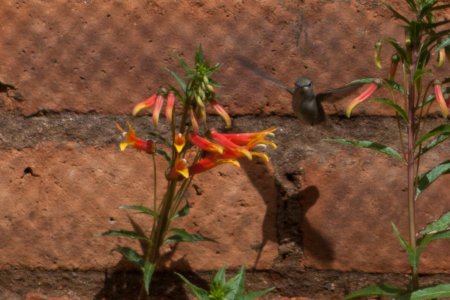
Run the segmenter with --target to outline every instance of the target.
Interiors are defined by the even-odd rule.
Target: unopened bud
[[[381,53],[382,44],[379,40],[375,45],[375,49],[374,60],[376,67],[380,69],[382,68],[381,61],[380,53]]]
[[[389,75],[389,79],[392,80],[396,77],[395,76],[400,58],[397,54],[393,54],[391,58],[391,62]]]

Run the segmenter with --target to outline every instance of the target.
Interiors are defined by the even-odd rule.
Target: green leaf
[[[450,45],[450,37],[448,37],[448,38],[440,43],[437,48],[436,51],[440,51],[439,50],[446,47]]]
[[[412,11],[416,12],[417,10],[417,8],[414,0],[406,0]]]
[[[171,160],[170,156],[167,153],[167,152],[162,149],[158,147],[156,149],[156,153],[162,156],[166,161],[170,162]]]
[[[402,95],[406,93],[405,92],[404,88],[400,84],[393,80],[389,79],[385,79],[384,82],[387,87],[394,91],[401,93]]]
[[[401,296],[401,297],[397,298],[397,300],[421,300],[434,299],[438,299],[446,297],[450,297],[450,284],[442,284],[430,287],[429,287],[414,291],[410,293]]]
[[[213,278],[212,283],[212,285],[214,285],[217,287],[222,287],[225,283],[226,282],[225,277],[225,267],[221,267],[223,268],[220,268]]]
[[[124,209],[136,210],[137,211],[151,216],[155,218],[156,219],[160,218],[159,217],[158,213],[144,206],[130,205],[124,205],[119,207],[119,208]]]
[[[432,73],[431,69],[417,69],[414,74],[413,81],[414,79],[414,83],[415,82],[419,79],[423,77],[424,75],[428,74],[432,74]]]
[[[381,79],[377,78],[361,78],[363,79],[358,79],[353,81],[346,85],[363,84],[368,84],[379,81]]]
[[[403,293],[403,290],[400,289],[394,286],[392,286],[384,284],[377,284],[352,292],[345,296],[344,300],[352,299],[370,296],[397,296]]]
[[[187,285],[191,291],[195,296],[197,299],[198,300],[209,300],[209,293],[205,290],[201,288],[196,286],[193,284],[187,279],[182,275],[176,272],[174,273],[181,278]]]
[[[431,140],[431,142],[421,148],[420,155],[422,155],[430,150],[444,141],[448,138],[450,137],[450,133],[446,133],[438,135]]]
[[[149,294],[150,286],[153,274],[155,270],[156,265],[151,263],[147,261],[144,266],[142,270],[143,274],[143,279],[145,291],[146,291],[147,295]]]
[[[99,235],[104,236],[115,236],[126,237],[134,239],[144,240],[148,241],[148,238],[145,236],[139,233],[134,231],[122,230],[109,230],[111,231],[104,232]]]
[[[166,72],[167,71],[174,77],[181,87],[184,92],[186,91],[186,84],[184,80],[180,77],[179,76],[176,72],[173,71],[168,68],[166,68]]]
[[[371,100],[373,101],[385,104],[392,107],[396,112],[397,114],[401,116],[403,120],[408,121],[408,118],[406,113],[401,106],[391,100],[387,98],[376,98]]]
[[[128,247],[118,247],[112,250],[118,252],[125,258],[130,262],[136,265],[140,268],[142,269],[144,265],[144,259],[134,250]]]
[[[442,231],[447,230],[450,226],[450,211],[446,212],[448,213],[443,214],[440,218],[429,224],[422,230],[419,233],[423,235]]]
[[[402,247],[407,253],[410,266],[415,270],[417,270],[418,266],[418,254],[410,245],[400,234],[397,227],[392,222],[392,225],[394,232],[398,239]]]
[[[386,5],[386,6],[392,13],[394,17],[403,21],[408,24],[411,22],[406,18],[406,17],[402,15],[391,7],[390,5]]]
[[[203,236],[199,234],[192,234],[187,232],[186,230],[178,228],[171,228],[170,231],[175,234],[166,239],[165,243],[176,242],[188,242],[209,241],[213,241],[213,240]]]
[[[445,174],[450,174],[450,160],[447,160],[434,167],[434,168],[419,176],[417,180],[416,196],[416,200],[421,193],[437,179],[442,175]]]
[[[258,291],[254,291],[241,296],[239,300],[251,300],[258,299],[266,295],[275,289],[274,287],[273,287]]]
[[[183,217],[189,214],[190,210],[190,207],[188,203],[186,203],[186,205],[175,214],[172,218],[172,220],[179,219],[177,218]]]
[[[245,285],[245,268],[242,266],[237,274],[227,282],[225,283],[224,288],[228,293],[226,299],[233,299],[238,299],[240,298],[238,297],[244,293]]]
[[[425,141],[437,135],[444,134],[450,134],[450,124],[443,124],[439,126],[438,126],[422,136],[417,140],[414,147],[416,148]]]
[[[355,146],[357,147],[371,149],[380,152],[398,160],[402,160],[403,159],[401,155],[394,149],[390,147],[377,143],[370,141],[364,141],[366,140],[358,141],[350,141],[345,139],[339,138],[337,139],[327,139],[326,141],[339,143],[340,144]]]

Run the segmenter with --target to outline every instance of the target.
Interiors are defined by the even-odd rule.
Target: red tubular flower
[[[164,99],[162,95],[158,95],[156,99],[155,106],[153,110],[152,116],[153,126],[156,127],[158,126],[159,116],[163,105]]]
[[[240,146],[244,146],[247,145],[248,150],[259,144],[264,144],[269,145],[275,149],[277,145],[265,139],[267,135],[268,136],[274,136],[273,132],[277,129],[275,128],[270,128],[260,132],[248,133],[241,133],[221,134],[229,140],[234,143]]]
[[[116,124],[116,127],[122,132],[124,139],[119,145],[121,151],[123,151],[129,146],[130,146],[138,150],[146,152],[152,154],[154,154],[156,150],[156,146],[154,142],[150,140],[146,141],[141,139],[136,136],[135,131],[130,124],[128,124],[129,130],[128,132],[124,131],[124,129],[118,124]]]
[[[134,116],[138,113],[143,109],[152,107],[155,104],[157,96],[158,95],[154,94],[147,99],[135,105],[133,109],[132,114]]]
[[[191,121],[192,129],[194,132],[198,132],[199,131],[199,127],[197,119],[192,109],[189,109],[189,112]]]
[[[346,111],[346,116],[349,118],[354,107],[368,99],[378,88],[378,84],[376,82],[372,82],[359,96],[352,100]]]
[[[224,146],[225,150],[230,153],[234,153],[238,156],[244,155],[246,157],[251,160],[252,156],[249,150],[244,147],[238,145],[229,140],[227,137],[221,134],[215,130],[211,130],[211,135],[212,139],[216,141],[223,146]]]
[[[220,116],[224,119],[226,126],[226,128],[230,128],[231,126],[231,119],[227,112],[225,110],[217,101],[213,100],[211,103],[213,107]]]
[[[240,167],[240,165],[238,161],[234,159],[221,159],[216,156],[210,156],[200,160],[189,168],[189,173],[190,175],[194,175],[199,173],[204,172],[215,167],[216,166],[225,163],[231,163],[238,167]]]
[[[175,104],[175,96],[173,92],[169,92],[167,99],[167,101],[165,113],[166,118],[170,124],[172,123],[174,106]]]
[[[175,162],[173,167],[168,176],[169,179],[172,180],[176,180],[180,175],[184,177],[185,178],[189,178],[189,170],[187,166],[187,161],[184,159],[180,159],[178,158]]]
[[[445,100],[442,90],[440,81],[436,81],[434,85],[434,91],[436,99],[436,100],[439,106],[443,117],[446,118],[448,117],[449,109],[448,105]],[[449,102],[450,104],[450,99]]]
[[[191,132],[190,137],[191,143],[203,150],[208,152],[212,152],[222,154],[224,150],[225,149],[221,146],[211,142],[208,140],[198,135],[195,132]]]

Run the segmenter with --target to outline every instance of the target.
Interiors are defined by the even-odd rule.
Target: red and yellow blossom
[[[159,116],[161,112],[164,102],[164,96],[160,94],[154,94],[147,99],[136,104],[133,109],[132,114],[134,116],[138,114],[141,110],[145,109],[149,109],[153,107],[152,118],[153,127],[157,127],[159,122]],[[172,123],[173,112],[175,103],[175,96],[173,92],[169,92],[167,98],[167,102],[165,111],[165,115],[169,122]]]
[[[230,163],[238,167],[240,167],[240,166],[239,162],[235,159],[222,159],[218,158],[212,155],[210,156],[202,159],[197,162],[191,166],[189,168],[189,173],[191,176],[200,173],[204,172],[213,168],[221,164],[228,163]]]
[[[181,153],[185,145],[186,140],[184,135],[180,133],[178,133],[174,138],[174,146],[177,152],[177,153]]]
[[[177,158],[174,164],[172,169],[168,175],[168,179],[172,180],[176,180],[179,176],[180,175],[184,177],[185,178],[189,178],[190,175],[186,159],[178,158]]]
[[[352,100],[346,111],[346,116],[349,118],[354,107],[368,99],[374,92],[378,89],[379,85],[377,82],[373,82],[369,84],[369,85],[359,96]]]
[[[440,81],[436,81],[434,85],[434,91],[436,99],[437,102],[440,108],[442,114],[444,118],[447,118],[449,113],[449,108],[445,100],[442,90],[441,83]]]
[[[141,139],[136,136],[135,131],[132,126],[128,124],[129,131],[127,132],[118,124],[116,124],[117,128],[122,132],[124,140],[119,144],[120,150],[123,151],[129,146],[130,146],[138,150],[139,150],[152,154],[154,154],[156,150],[156,146],[154,142],[150,140],[146,141]]]
[[[227,112],[225,110],[217,101],[214,100],[210,101],[210,102],[218,114],[224,119],[226,126],[226,128],[230,128],[231,126],[231,119]]]

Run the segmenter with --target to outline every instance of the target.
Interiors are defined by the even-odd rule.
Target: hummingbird
[[[277,86],[284,89],[292,95],[292,108],[296,117],[305,123],[311,125],[316,125],[325,121],[327,117],[321,102],[328,101],[336,101],[341,99],[354,91],[363,84],[359,83],[351,83],[344,86],[323,92],[317,93],[314,92],[312,80],[306,77],[299,77],[294,84],[294,88],[290,88],[282,82],[272,77],[264,72],[244,57],[238,56],[237,58],[240,63],[251,70],[257,75]]]

